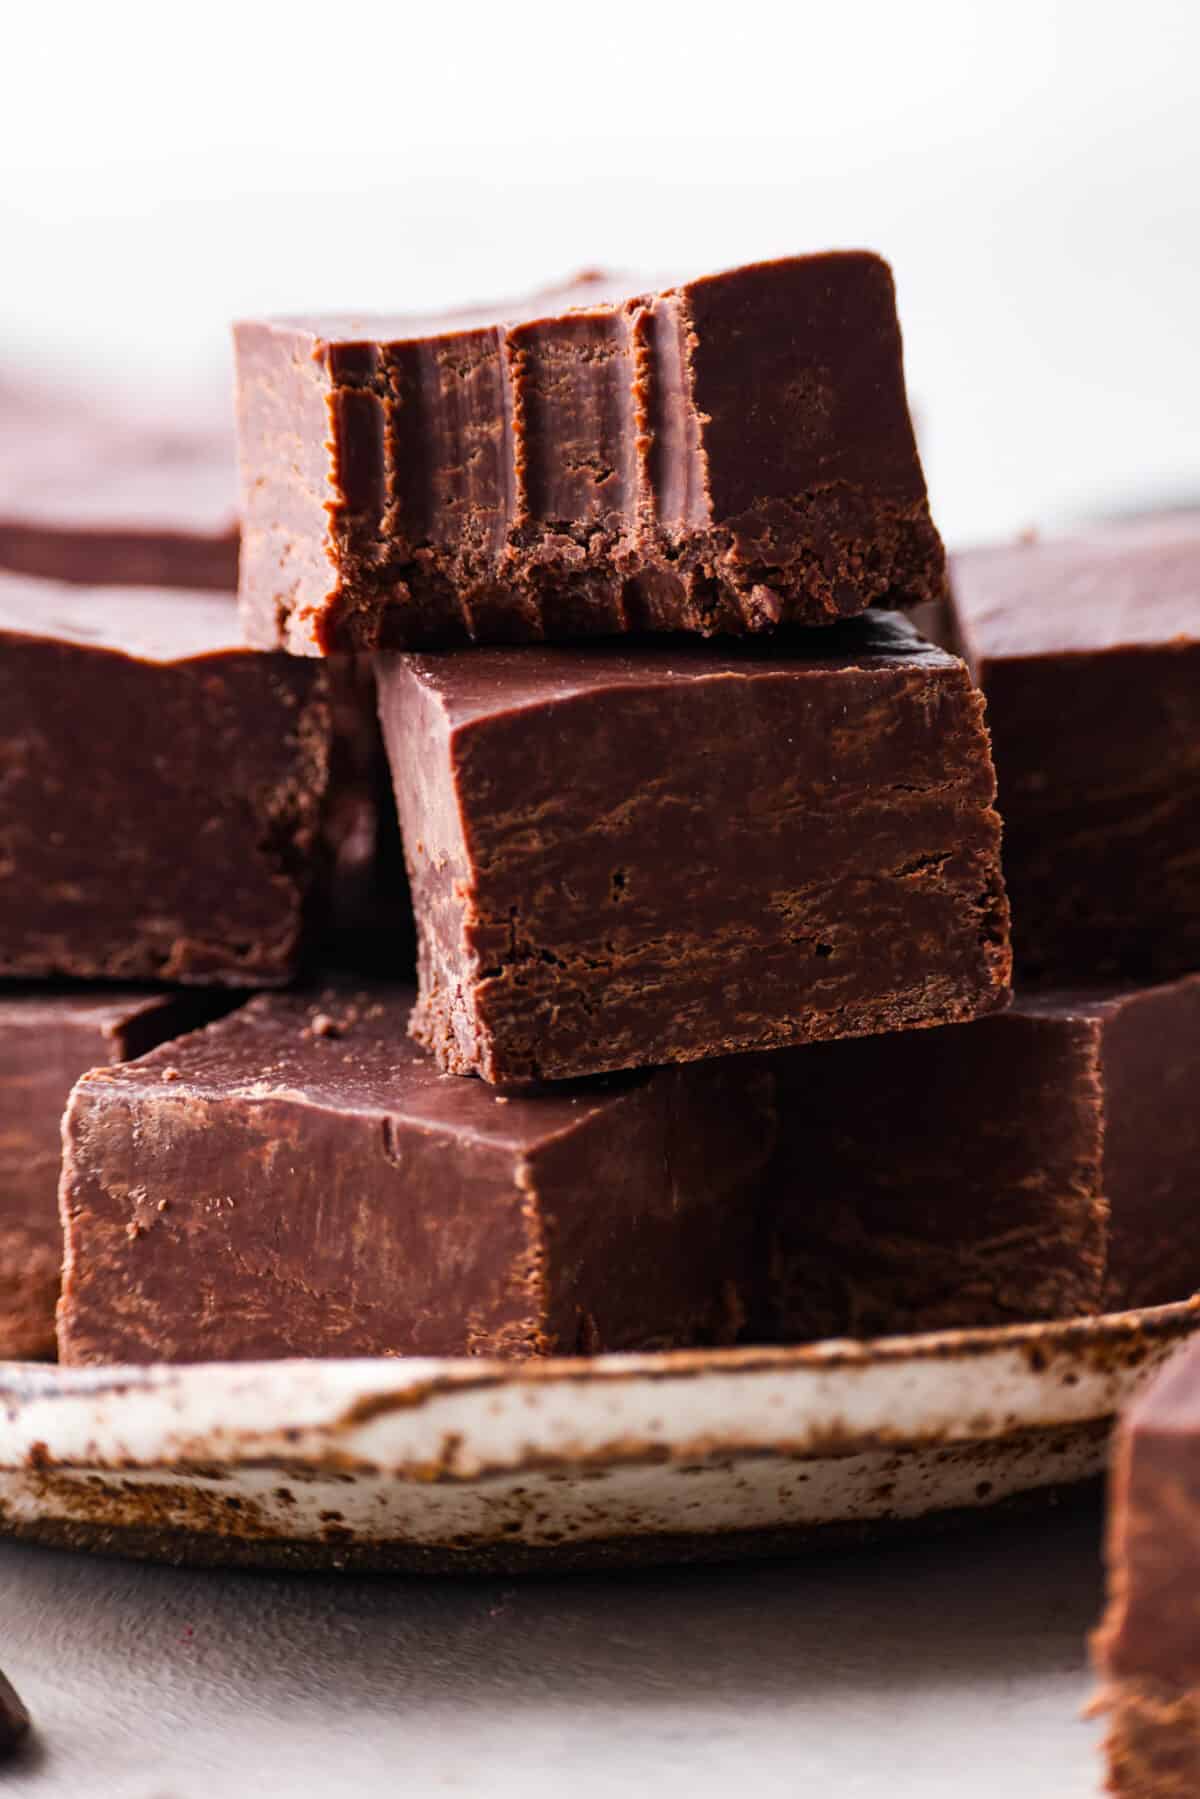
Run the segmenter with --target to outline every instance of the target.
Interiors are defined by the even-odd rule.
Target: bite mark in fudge
[[[987,1326],[1149,1305],[1185,1298],[1200,1285],[1200,1247],[1193,1228],[1200,1160],[1200,976],[1160,986],[1104,985],[1039,993],[1019,990],[1010,1012],[942,1030],[815,1046],[776,1057],[780,1139],[765,1193],[772,1296],[769,1329],[785,1340]]]
[[[1096,1709],[1108,1712],[1108,1790],[1119,1799],[1183,1799],[1200,1789],[1200,1345],[1192,1342],[1131,1406],[1118,1431],[1110,1476],[1107,1545],[1109,1605],[1094,1644],[1096,1662],[1104,1684]]]
[[[43,990],[16,987],[0,990],[0,1358],[40,1359],[55,1352],[55,1307],[59,1291],[63,1253],[58,1208],[62,1116],[74,1082],[92,1066],[126,1061],[212,1016],[226,1001],[203,993],[140,993],[111,989]]]
[[[876,255],[846,252],[761,263],[646,294],[599,275],[497,311],[414,318],[313,317],[240,324],[235,331],[243,492],[242,603],[252,642],[310,655],[351,648],[430,648],[472,642],[544,640],[648,630],[739,633],[850,616],[879,601],[895,606],[933,599],[943,589],[944,565],[909,419],[891,271]]]
[[[1039,978],[1068,979],[1102,974],[1169,975],[1200,967],[1200,515],[1138,521],[1070,539],[1035,541],[955,556],[952,573],[954,632],[986,695],[1005,827],[1004,863],[1015,923],[1017,965]]]
[[[776,641],[768,658],[741,644],[505,649],[379,658],[380,701],[418,922],[420,998],[412,1028],[444,1069],[493,1081],[558,1078],[968,1018],[1006,1003],[1009,957],[991,764],[981,702],[962,663],[922,641],[899,616],[881,614]]]
[[[144,585],[233,591],[238,583],[237,449],[231,432],[201,421],[190,427],[167,421],[101,414],[93,407],[32,390],[0,391],[0,566],[25,574],[86,584]]]
[[[74,587],[5,574],[0,585],[0,975],[30,979],[50,976],[249,985],[278,983],[293,976],[304,945],[305,907],[320,854],[331,728],[326,672],[293,659],[251,652],[240,644],[233,596],[136,589]]]
[[[750,1307],[755,1182],[770,1151],[774,1122],[770,1071],[758,1060],[647,1072],[550,1092],[498,1095],[482,1084],[440,1075],[406,1038],[411,989],[261,996],[221,1021],[129,1066],[94,1071],[77,1084],[66,1116],[61,1204],[68,1249],[59,1326],[61,1359],[70,1362],[236,1359],[293,1355],[462,1354],[513,1357],[733,1341]]]

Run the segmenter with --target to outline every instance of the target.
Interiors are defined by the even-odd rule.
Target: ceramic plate
[[[1137,1384],[1200,1322],[1200,1299],[1183,1304],[1065,1323],[775,1349],[629,1356],[532,1364],[427,1360],[304,1361],[169,1368],[68,1370],[0,1363],[0,1530],[44,1541],[186,1562],[401,1568],[512,1568],[761,1553],[902,1524],[939,1521],[1054,1495],[1101,1472],[1111,1417]]]

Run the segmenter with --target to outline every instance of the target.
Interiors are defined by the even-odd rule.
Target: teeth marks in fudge
[[[541,1092],[497,1094],[481,1083],[444,1077],[407,1039],[411,991],[379,988],[261,996],[221,1021],[125,1067],[95,1070],[77,1084],[66,1116],[61,1200],[67,1247],[59,1348],[64,1362],[136,1362],[349,1354],[473,1354],[511,1356],[662,1348],[733,1341],[752,1308],[755,1190],[774,1137],[773,1080],[761,1058],[645,1072]]]
[[[909,420],[892,278],[885,262],[865,253],[834,253],[748,267],[635,297],[601,276],[487,315],[449,314],[439,318],[315,318],[247,323],[236,328],[244,522],[240,593],[253,641],[310,655],[354,647],[414,648],[608,634],[634,629],[747,632],[786,622],[825,624],[883,600],[900,605],[932,600],[943,590],[943,564]]]
[[[241,647],[233,596],[136,589],[76,587],[0,575],[0,975],[25,979],[55,976],[244,985],[281,983],[294,975],[305,944],[305,910],[319,860],[332,730],[325,670]]]
[[[61,1153],[61,1119],[73,1083],[92,1066],[128,1061],[211,1016],[232,1002],[210,993],[141,993],[110,989],[45,990],[11,987],[0,991],[0,1358],[39,1359],[53,1356],[55,1348],[55,1307],[60,1287],[62,1240],[57,1201]]]
[[[1200,976],[1160,986],[1096,985],[1071,990],[1019,991],[1010,1012],[949,1029],[815,1046],[776,1057],[780,1140],[766,1190],[772,1291],[771,1330],[785,1340],[985,1326],[1114,1310],[1182,1299],[1200,1285],[1200,1250],[1191,1247],[1200,1145]]]
[[[445,1069],[498,1081],[569,1076],[968,1018],[1006,1002],[1009,958],[991,765],[979,699],[961,663],[925,643],[898,617],[880,614],[774,644],[771,657],[687,643],[630,649],[501,649],[380,659],[380,701],[418,920],[420,993],[413,1031]]]
[[[986,695],[1005,827],[1004,864],[1013,907],[1017,964],[1036,978],[1065,980],[1103,974],[1155,977],[1200,967],[1200,515],[1183,515],[1095,530],[1086,536],[974,551],[953,559],[953,629]]]
[[[1197,1790],[1200,1773],[1200,1581],[1200,1348],[1194,1343],[1179,1354],[1126,1414],[1118,1433],[1109,1484],[1108,1540],[1109,1605],[1093,1648],[1103,1684],[1099,1707],[1108,1713],[1107,1750],[1109,1791],[1121,1799],[1178,1799]]]

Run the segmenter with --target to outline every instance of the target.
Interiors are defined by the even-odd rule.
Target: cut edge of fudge
[[[1092,1662],[1101,1685],[1089,1711],[1106,1718],[1105,1752],[1109,1791],[1121,1799],[1181,1799],[1197,1790],[1200,1773],[1200,1640],[1194,1625],[1200,1590],[1197,1520],[1200,1516],[1200,1346],[1195,1338],[1179,1350],[1125,1411],[1115,1435],[1110,1464],[1106,1534],[1107,1600],[1104,1614],[1091,1639]]]
[[[1016,965],[1030,979],[1061,982],[1096,975],[1162,980],[1200,967],[1200,615],[1200,520],[1200,516],[1099,530],[1083,535],[966,552],[953,558],[951,587],[957,634],[985,693],[1005,827],[1005,867],[1013,906]]]
[[[869,252],[844,251],[759,263],[631,298],[600,277],[508,310],[506,323],[487,313],[427,319],[333,317],[244,323],[236,328],[244,522],[240,594],[251,641],[308,655],[350,648],[423,648],[477,641],[536,641],[639,631],[754,632],[783,623],[824,624],[875,605],[932,602],[944,591],[944,553],[932,522],[906,400],[893,282],[887,263]]]
[[[1102,1173],[1104,1130],[1100,1026],[1087,1010],[1034,1000],[1018,989],[1009,1010],[935,1030],[821,1043],[775,1055],[780,1132],[763,1199],[769,1279],[767,1331],[776,1340],[789,1342],[990,1327],[1046,1318],[1089,1315],[1099,1311],[1105,1274],[1107,1207]]]
[[[340,983],[320,990],[260,995],[221,1021],[130,1064],[93,1071],[77,1083],[66,1114],[60,1204],[67,1244],[59,1333],[63,1361],[217,1360],[298,1354],[545,1354],[657,1348],[733,1340],[752,1309],[754,1188],[769,1151],[774,1121],[770,1070],[733,1062],[692,1071],[653,1070],[545,1091],[502,1094],[442,1075],[410,1044],[405,1028],[412,990]]]
[[[229,993],[192,989],[175,992],[113,988],[49,988],[15,985],[0,988],[0,1358],[42,1360],[55,1355],[55,1309],[61,1281],[63,1254],[57,1199],[61,1158],[61,1117],[75,1081],[91,1066],[131,1060],[238,1003]],[[16,1061],[20,1105],[8,1110],[5,1078]]]
[[[982,1326],[1131,1309],[1181,1300],[1200,1285],[1200,1251],[1188,1251],[1195,1167],[1200,1159],[1200,979],[1199,975],[1151,985],[1099,981],[1062,988],[1018,988],[1007,1012],[918,1037],[885,1036],[780,1053],[775,1059],[780,1119],[775,1182],[767,1195],[767,1230],[774,1236],[772,1333],[788,1340]]]
[[[0,570],[0,632],[9,687],[0,738],[10,774],[5,823],[8,854],[0,896],[4,917],[0,975],[23,982],[58,978],[256,987],[293,979],[311,943],[323,859],[339,846],[325,843],[332,729],[329,669],[251,650],[240,640],[234,596],[210,591],[68,584]],[[211,908],[201,910],[184,875],[205,873],[221,834],[244,850],[245,867],[228,869],[224,885],[210,878]],[[20,901],[7,891],[28,864],[39,880],[38,929],[23,936],[13,920]],[[61,790],[78,787],[72,832],[43,830],[47,806],[64,807]],[[169,699],[174,706],[178,738],[169,757],[153,738]],[[219,898],[248,907],[241,920],[226,919],[224,937],[213,932]],[[126,816],[119,783],[100,783],[105,753],[123,770]],[[93,723],[104,749],[88,759],[82,734]],[[171,864],[163,844],[172,829],[180,832],[179,862]],[[115,918],[120,906],[137,905],[137,918]],[[164,878],[173,885],[171,899],[157,897]],[[96,696],[108,684],[107,711]],[[145,765],[157,753],[161,770]]]
[[[795,662],[690,643],[621,649],[477,649],[455,655],[385,657],[380,662],[381,703],[418,922],[420,989],[412,1031],[446,1071],[494,1081],[567,1078],[650,1062],[679,1062],[841,1036],[962,1021],[1008,1004],[1011,958],[984,706],[961,661],[925,643],[895,615],[876,614],[791,641]],[[713,783],[713,707],[737,685],[763,694],[719,718],[727,749],[759,711],[767,749],[752,758],[740,793],[768,814],[803,807],[780,760],[800,704],[826,708],[831,736],[893,703],[895,737],[861,751],[853,787],[849,763],[819,770],[804,841],[792,831],[792,861],[813,842],[808,869],[772,864],[736,914],[717,905],[703,934],[695,922],[701,887],[680,892],[672,926],[667,900],[655,901],[644,924],[628,925],[667,820],[632,823],[666,770],[683,768],[677,811],[691,809],[700,833],[700,782]],[[856,995],[852,986],[875,952],[860,918],[839,913],[833,892],[854,873],[886,915],[903,901],[930,941],[926,962],[894,938],[890,964]],[[896,865],[842,866],[851,846],[843,810],[855,796]],[[682,1018],[683,990],[667,957],[673,930],[708,985]],[[796,984],[772,1011],[747,949],[754,930],[776,977]],[[569,831],[553,781],[558,760],[577,769],[570,793],[585,809]],[[785,695],[790,676],[819,675],[829,664],[846,673],[848,692],[823,697],[819,681]],[[743,989],[748,1019],[707,1032],[728,995]],[[621,740],[605,747],[601,702],[615,692]],[[591,1032],[582,1014],[595,1013],[595,1044],[567,1053],[554,1034]],[[627,1002],[646,1028],[612,1038],[616,1007]],[[540,920],[526,898],[535,882],[560,895]],[[616,773],[614,793],[596,791],[593,772],[607,754]],[[743,855],[754,855],[757,819],[736,821]],[[704,770],[686,759],[689,735],[703,745]],[[519,789],[516,799],[503,791],[505,756]],[[574,917],[583,918],[593,937],[571,939]],[[675,687],[675,729],[663,722]],[[623,865],[611,878],[599,865],[603,857]],[[688,854],[727,855],[715,842]],[[639,737],[626,739],[629,706]],[[539,754],[539,729],[554,753]]]

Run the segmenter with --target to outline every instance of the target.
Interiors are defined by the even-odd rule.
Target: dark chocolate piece
[[[320,852],[331,726],[325,670],[241,647],[233,597],[142,589],[89,589],[0,575],[0,975],[33,978],[52,976],[251,985],[283,982],[293,975],[304,945],[304,907]]]
[[[551,1092],[498,1095],[482,1084],[441,1076],[405,1037],[412,990],[380,988],[260,997],[218,1023],[124,1068],[96,1070],[77,1084],[65,1120],[61,1199],[67,1242],[59,1353],[68,1362],[235,1359],[292,1355],[467,1354],[510,1356],[659,1348],[734,1340],[749,1306],[754,1188],[773,1140],[772,1076],[762,1059],[648,1072]]]
[[[11,1684],[4,1675],[0,1672],[0,1761],[9,1759],[22,1744],[29,1733],[31,1722],[28,1712]]]
[[[636,648],[502,649],[380,659],[380,699],[418,921],[420,998],[413,1029],[445,1069],[498,1081],[569,1076],[967,1018],[1005,1003],[1009,965],[993,779],[980,701],[961,662],[923,642],[899,616],[882,614],[776,641],[769,656],[687,642]]]
[[[45,395],[0,390],[0,566],[19,572],[70,582],[234,590],[238,582],[237,454],[231,432],[214,424],[183,428],[174,423],[117,418]]]
[[[55,1352],[55,1309],[60,1283],[63,1248],[57,1201],[61,1155],[61,1118],[74,1081],[92,1066],[126,1061],[203,1022],[230,1001],[205,993],[141,993],[109,989],[60,990],[0,989],[0,1358],[41,1359]]]
[[[1018,995],[1008,1013],[941,1030],[814,1046],[775,1057],[781,1130],[765,1198],[772,1292],[770,1332],[787,1340],[985,1326],[1114,1310],[1184,1298],[1200,1284],[1200,1245],[1192,1228],[1200,1160],[1200,976],[1161,986],[1104,986]]]
[[[1135,523],[1067,540],[1032,542],[963,554],[953,563],[954,629],[986,695],[1005,827],[1004,866],[1012,904],[1018,965],[1038,977],[1069,979],[1104,974],[1154,976],[1200,967],[1200,515]]]
[[[444,647],[468,641],[528,641],[647,630],[747,633],[785,622],[825,624],[881,601],[896,606],[935,598],[945,573],[909,418],[891,270],[874,254],[836,253],[757,264],[647,295],[598,276],[501,310],[427,318],[330,316],[241,324],[236,331],[244,522],[240,593],[252,642],[310,655],[338,649]]]
[[[1109,1605],[1095,1642],[1096,1660],[1104,1685],[1097,1709],[1108,1711],[1108,1790],[1120,1799],[1183,1799],[1200,1791],[1200,1344],[1193,1343],[1181,1352],[1132,1406],[1118,1430],[1110,1479],[1108,1530]]]

